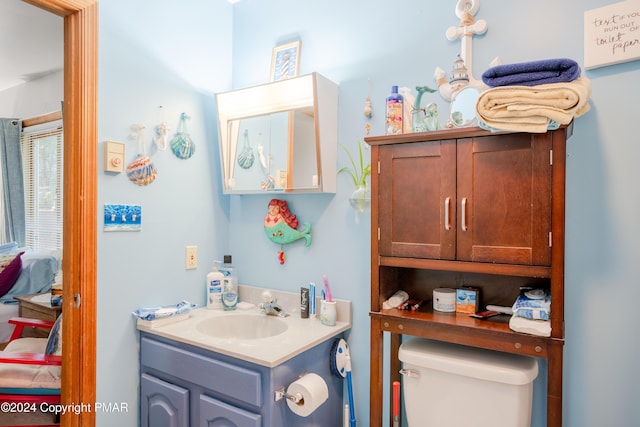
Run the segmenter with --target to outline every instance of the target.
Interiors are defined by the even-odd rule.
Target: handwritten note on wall
[[[629,0],[584,12],[584,68],[588,69],[606,66],[640,59],[640,0]]]

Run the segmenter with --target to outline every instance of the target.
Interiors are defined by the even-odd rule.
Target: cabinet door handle
[[[444,204],[444,208],[445,212],[444,211],[445,218],[444,216],[445,230],[449,231],[451,227],[450,226],[450,220],[449,216],[450,206],[450,197],[446,197]]]
[[[461,211],[462,209],[461,216],[461,227],[463,231],[467,231],[466,216],[466,211],[467,199],[468,198],[464,197],[461,202]]]

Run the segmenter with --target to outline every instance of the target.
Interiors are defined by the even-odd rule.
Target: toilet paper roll
[[[311,414],[328,399],[328,386],[322,377],[314,373],[307,373],[299,379],[290,384],[287,390],[288,395],[299,397],[300,399],[297,403],[287,398],[287,403],[292,412],[305,418]]]

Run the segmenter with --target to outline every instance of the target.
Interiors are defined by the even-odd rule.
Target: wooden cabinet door
[[[549,135],[513,134],[504,136],[490,136],[458,140],[457,167],[458,226],[457,239],[457,259],[465,261],[534,265],[550,265],[551,197],[551,139]]]
[[[383,256],[448,259],[455,259],[456,209],[456,140],[431,141],[429,142],[381,146],[379,152],[379,173],[377,177],[379,183],[378,194],[379,253]]]

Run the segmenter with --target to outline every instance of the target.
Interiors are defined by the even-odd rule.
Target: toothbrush
[[[333,301],[329,285],[328,280],[326,275],[323,275],[324,288],[326,299],[327,302],[331,302]]]
[[[310,281],[309,288],[309,311],[310,317],[315,318],[316,314],[316,287],[315,283],[311,282]]]

